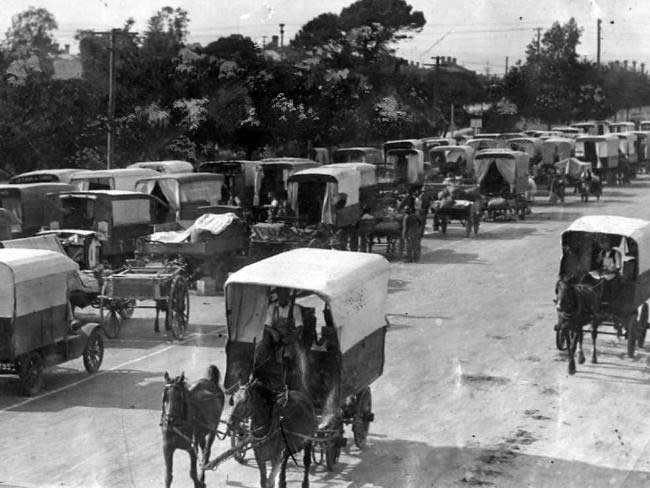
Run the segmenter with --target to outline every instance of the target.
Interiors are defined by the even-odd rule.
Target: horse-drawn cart
[[[214,468],[229,457],[243,458],[243,450],[277,442],[278,449],[285,449],[284,435],[291,443],[297,439],[314,447],[314,459],[323,459],[327,468],[331,470],[337,462],[341,447],[345,445],[344,425],[351,425],[355,443],[360,449],[365,446],[369,424],[373,420],[370,384],[383,373],[386,326],[384,311],[389,273],[389,263],[382,257],[371,254],[313,249],[296,249],[252,264],[231,275],[226,284],[226,299],[228,338],[226,347],[227,367],[224,387],[229,391],[239,390],[229,425],[234,447],[209,463],[209,467]],[[259,417],[241,415],[242,411],[250,412],[265,406],[255,404],[251,390],[257,388],[263,371],[275,366],[276,356],[261,359],[260,350],[268,339],[265,324],[268,309],[273,306],[272,297],[279,289],[289,289],[301,313],[302,325],[297,331],[296,351],[298,368],[289,372],[286,377],[291,379],[286,395],[290,399],[294,390],[305,396],[315,412],[314,430],[300,432],[289,425],[299,425],[299,419],[289,416],[281,422],[282,431],[272,422],[268,425],[259,425]],[[245,409],[241,408],[243,402],[252,403]],[[270,417],[278,413],[273,408]]]
[[[128,267],[106,277],[99,297],[100,303],[100,316],[108,337],[119,337],[121,325],[119,310],[115,306],[123,301],[150,300],[155,301],[155,306],[136,304],[132,308],[150,308],[156,310],[155,329],[158,333],[158,316],[160,311],[165,311],[165,328],[170,331],[177,340],[183,339],[189,320],[190,305],[186,267],[180,262],[171,262],[162,266],[150,267]]]
[[[450,223],[456,221],[464,228],[467,238],[471,235],[472,229],[477,235],[482,217],[482,200],[477,187],[471,180],[465,180],[458,178],[445,183],[436,183],[432,182],[426,183],[423,188],[423,193],[432,204],[430,210],[433,216],[433,231],[440,230],[444,235]]]
[[[0,374],[15,374],[19,375],[22,392],[28,395],[35,395],[43,385],[42,373],[45,367],[65,362],[82,356],[85,369],[90,373],[97,372],[102,362],[104,350],[99,324],[93,323],[83,324],[73,319],[68,301],[71,279],[78,269],[74,261],[61,253],[37,249],[0,249]]]
[[[140,238],[137,243],[137,255],[153,261],[167,262],[180,258],[187,265],[188,277],[191,282],[204,276],[209,276],[215,279],[218,289],[223,286],[227,273],[234,270],[234,265],[245,252],[248,245],[247,225],[233,213],[225,214],[205,214],[198,218],[189,228],[178,231],[158,232],[148,236]]]
[[[596,362],[595,343],[599,325],[611,325],[616,330],[610,333],[619,336],[624,332],[627,339],[627,353],[632,358],[636,347],[643,347],[648,326],[648,301],[650,297],[650,222],[644,220],[607,215],[582,217],[573,222],[562,234],[563,255],[560,267],[560,279],[556,287],[558,319],[556,330],[556,346],[561,350],[569,346],[571,364],[578,345],[580,363],[584,360],[581,347],[583,326],[590,325],[594,344],[592,361]],[[575,372],[574,363],[569,372]]]

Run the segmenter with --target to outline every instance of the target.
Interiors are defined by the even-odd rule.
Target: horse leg
[[[199,438],[199,446],[201,450],[201,464],[200,468],[199,477],[200,481],[205,485],[205,470],[204,466],[209,462],[211,451],[211,447],[215,438],[215,434],[211,432],[205,435],[201,435]]]
[[[585,358],[583,350],[583,334],[582,327],[581,327],[579,332],[578,333],[578,360],[579,364],[584,364],[585,362]]]
[[[287,484],[286,483],[286,472],[287,464],[289,457],[289,453],[287,452],[283,457],[280,469],[279,478],[279,488],[286,488]]]
[[[155,309],[156,311],[155,320],[154,331],[155,333],[159,333],[160,332],[159,325],[159,313],[160,309],[159,304],[156,300],[156,305]]]
[[[260,484],[261,488],[267,488],[267,480],[266,465],[266,461],[262,459],[262,458],[256,450],[254,450],[254,453],[260,476]]]
[[[165,463],[166,472],[165,477],[165,487],[170,488],[172,482],[173,474],[173,460],[174,448],[169,445],[167,441],[163,441],[163,452]]]
[[[285,477],[286,475],[286,464],[285,455],[288,456],[285,451],[285,449],[281,449],[274,457],[271,461],[271,470],[267,482],[267,488],[275,488],[277,479],[281,472],[281,468],[284,463],[285,467]],[[286,479],[285,481],[285,488],[286,486]]]
[[[568,373],[571,375],[575,374],[576,370],[575,359],[575,351],[577,343],[577,337],[574,331],[567,330],[566,335],[566,340],[568,347],[568,360],[569,358]]]
[[[592,355],[591,362],[594,364],[598,363],[597,362],[597,356],[596,347],[597,331],[598,323],[594,322],[592,325],[591,335],[592,339]]]
[[[195,450],[191,444],[187,450],[190,458],[190,476],[193,482],[195,488],[205,488],[205,485],[199,480],[197,472],[197,454]]]
[[[305,444],[304,449],[303,463],[304,469],[304,473],[302,485],[302,488],[309,488],[309,473],[311,461],[311,457],[312,445],[311,441],[307,441]]]

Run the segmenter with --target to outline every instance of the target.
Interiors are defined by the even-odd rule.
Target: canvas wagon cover
[[[507,182],[515,187],[515,191],[522,191],[526,189],[528,184],[528,169],[529,159],[527,154],[519,151],[493,150],[486,150],[479,153],[474,160],[474,164],[475,174],[478,182],[481,183],[485,177],[492,162],[495,162],[499,172]]]
[[[67,281],[70,274],[77,271],[77,265],[68,257],[57,252],[33,249],[0,249],[0,318],[11,318],[15,316],[22,316],[56,306],[66,304],[68,297]]]
[[[389,265],[385,258],[373,254],[300,248],[277,255],[247,266],[231,275],[226,283],[226,303],[228,314],[229,340],[252,343],[261,340],[264,319],[269,300],[265,294],[267,287],[283,287],[309,291],[318,295],[330,304],[342,352],[348,350],[374,331],[385,325],[385,305],[389,272]]]
[[[568,158],[558,162],[554,166],[565,174],[574,177],[579,177],[583,172],[587,170],[592,171],[592,164],[589,162],[584,162],[579,160],[575,158]]]
[[[576,232],[597,233],[616,235],[629,238],[636,242],[638,249],[638,260],[639,274],[650,270],[650,222],[642,219],[630,218],[611,215],[595,215],[582,217],[574,221],[563,233],[563,243],[565,234]]]

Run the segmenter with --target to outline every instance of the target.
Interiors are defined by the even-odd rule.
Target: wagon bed
[[[165,311],[165,324],[175,338],[182,339],[189,319],[189,292],[185,269],[182,265],[172,263],[168,265],[153,267],[129,267],[121,271],[106,277],[100,297],[100,312],[108,337],[115,337],[119,335],[120,324],[118,313],[113,304],[121,299],[138,300],[152,300],[156,302],[155,306],[136,305],[135,308],[152,308]]]

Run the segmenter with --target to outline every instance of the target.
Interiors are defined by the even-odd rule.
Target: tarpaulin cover
[[[237,215],[233,213],[227,213],[223,214],[205,214],[201,216],[186,230],[157,232],[148,236],[147,240],[168,243],[178,243],[190,240],[192,235],[200,235],[206,233],[215,236],[222,234],[232,225],[240,225],[241,221]]]

